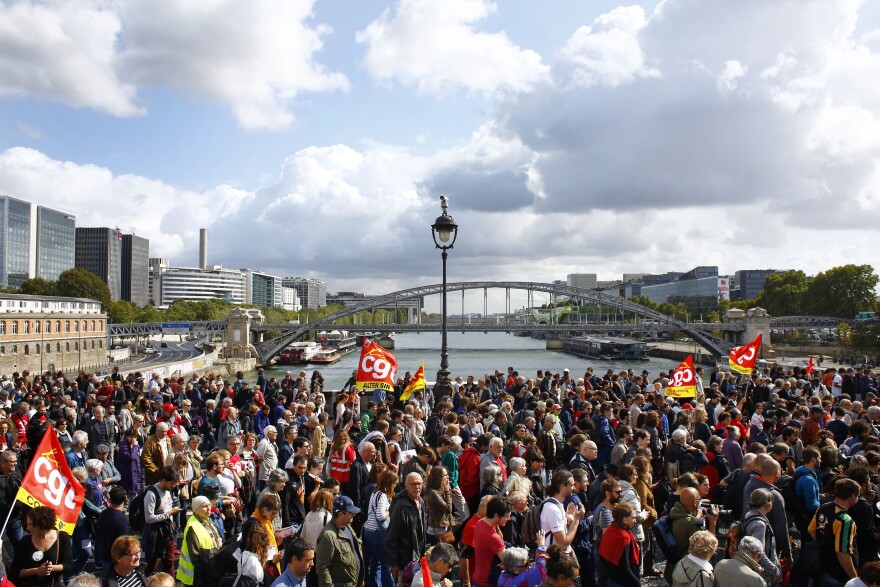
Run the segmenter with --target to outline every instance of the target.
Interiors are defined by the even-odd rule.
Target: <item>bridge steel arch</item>
[[[562,285],[534,282],[512,282],[479,281],[447,283],[447,292],[452,292],[469,290],[502,289],[507,290],[506,300],[509,306],[509,290],[518,290],[549,293],[554,299],[560,295],[589,302],[612,306],[652,320],[656,320],[665,324],[671,329],[685,332],[714,356],[719,357],[726,356],[733,345],[707,332],[701,331],[687,323],[676,320],[666,315],[626,299],[591,290]],[[442,284],[434,284],[397,291],[373,298],[331,314],[273,339],[256,344],[255,347],[264,363],[278,355],[280,351],[309,331],[334,326],[336,320],[381,306],[386,306],[400,300],[442,294]]]

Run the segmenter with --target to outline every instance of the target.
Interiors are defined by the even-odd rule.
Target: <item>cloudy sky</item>
[[[169,257],[173,265],[196,265],[199,227],[209,227],[209,263],[325,279],[330,291],[355,290],[377,293],[439,281],[439,259],[428,228],[439,212],[439,195],[447,195],[460,233],[449,262],[450,280],[492,279],[549,281],[573,272],[595,272],[603,279],[619,278],[622,272],[663,272],[717,264],[723,274],[746,268],[798,268],[812,273],[847,262],[879,264],[876,245],[880,206],[880,4],[850,0],[670,0],[623,4],[606,0],[537,2],[464,0],[316,1],[302,0],[0,0],[0,192],[76,214],[78,226],[116,226],[151,239],[151,255]]]

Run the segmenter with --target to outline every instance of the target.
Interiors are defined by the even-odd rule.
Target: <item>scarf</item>
[[[634,565],[638,565],[640,556],[639,551],[639,547],[634,535],[628,530],[621,527],[616,524],[613,524],[606,529],[601,541],[599,549],[599,554],[607,561],[615,565],[620,564],[620,560],[625,548],[628,544],[632,544],[629,563]]]

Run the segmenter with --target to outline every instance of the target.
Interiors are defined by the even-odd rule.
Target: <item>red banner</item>
[[[671,374],[669,385],[665,388],[664,393],[665,397],[682,398],[696,398],[696,383],[693,359],[693,355],[689,355],[686,359],[679,364]]]
[[[365,338],[363,344],[356,379],[356,391],[374,391],[378,389],[383,389],[387,392],[393,392],[398,368],[397,361],[395,357],[372,340]]]
[[[729,365],[732,370],[741,374],[749,375],[754,371],[762,340],[762,335],[759,333],[755,340],[743,346],[733,348],[730,352],[729,357]]]
[[[808,364],[805,370],[806,373],[809,374],[813,372],[814,368],[814,362],[813,357],[814,356],[810,355]]]
[[[52,508],[58,517],[58,529],[72,535],[85,498],[85,490],[73,476],[71,472],[54,428],[49,426],[35,454],[34,458],[15,498],[32,508],[43,506]]]

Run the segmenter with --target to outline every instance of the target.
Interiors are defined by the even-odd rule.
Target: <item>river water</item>
[[[647,361],[633,362],[602,361],[583,358],[565,352],[546,350],[544,341],[497,332],[483,333],[449,332],[448,339],[450,371],[453,377],[472,375],[479,379],[484,373],[493,373],[496,369],[506,373],[507,367],[512,365],[522,376],[533,377],[538,369],[560,373],[567,367],[574,378],[582,376],[588,366],[592,366],[595,372],[601,375],[609,368],[619,371],[631,368],[639,374],[645,368],[655,377],[660,370],[669,372],[677,363],[667,359],[651,358]],[[424,360],[427,381],[435,381],[440,360],[441,332],[427,332],[423,333],[401,333],[394,336],[395,348],[391,351],[398,361],[400,377],[407,371],[414,373]],[[310,378],[314,370],[320,370],[325,380],[325,389],[330,390],[340,389],[356,368],[360,354],[358,350],[345,356],[333,365],[275,366],[266,369],[266,376],[283,378],[285,371],[290,370],[296,375],[300,370],[305,370]],[[247,374],[247,381],[256,380],[256,372]]]

